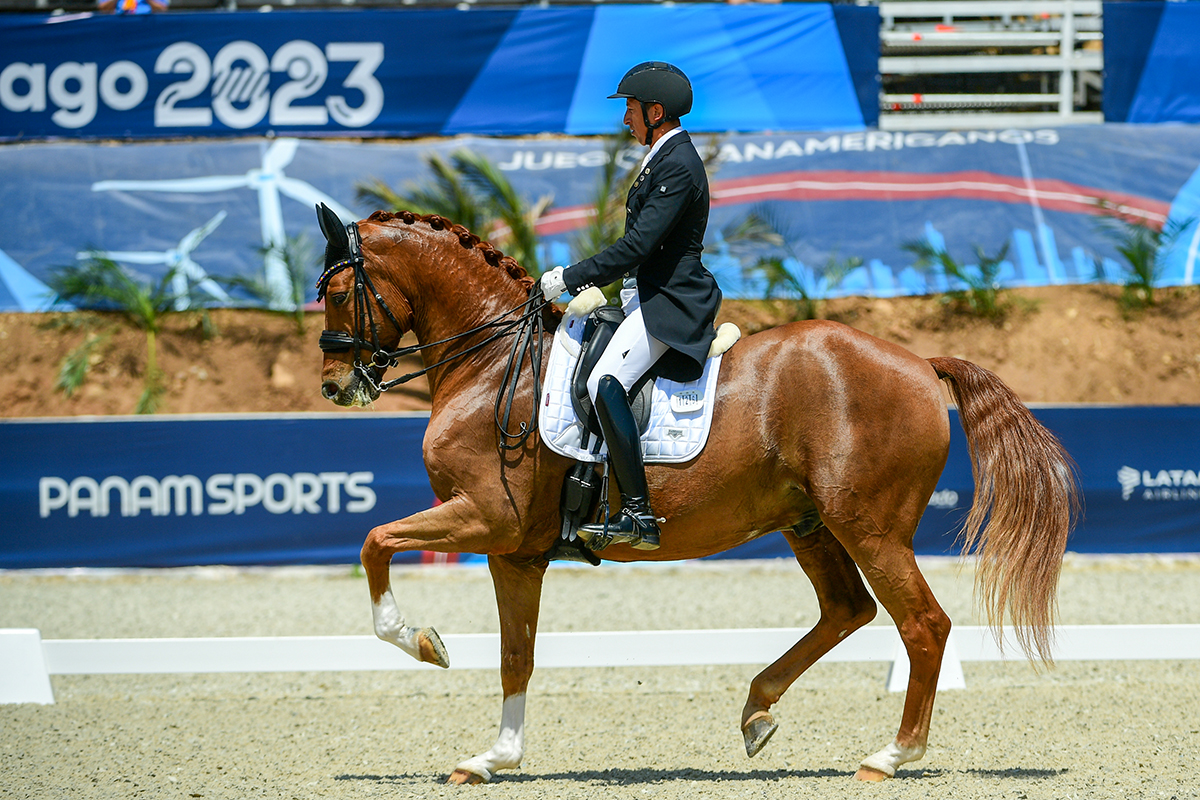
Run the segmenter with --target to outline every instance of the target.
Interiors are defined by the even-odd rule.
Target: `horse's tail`
[[[1056,612],[1056,590],[1067,539],[1078,516],[1080,507],[1074,463],[1055,436],[1038,422],[1016,395],[993,373],[968,361],[942,357],[928,359],[939,378],[947,381],[965,431],[975,484],[974,502],[958,538],[964,552],[977,554],[975,598],[1000,642],[1006,608],[1018,640],[1027,657],[1052,665],[1051,641]]]

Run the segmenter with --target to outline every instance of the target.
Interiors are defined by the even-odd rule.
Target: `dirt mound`
[[[1131,314],[1121,310],[1119,288],[1096,285],[1007,290],[1008,314],[996,323],[956,312],[946,298],[840,299],[821,304],[821,315],[901,344],[921,356],[951,355],[966,358],[998,373],[1028,403],[1200,404],[1200,292],[1194,288],[1161,290],[1158,306]],[[289,317],[259,311],[217,310],[206,316],[189,312],[170,317],[158,341],[158,360],[166,383],[159,413],[306,412],[339,410],[319,396],[321,354],[315,343],[324,323],[320,313],[308,314],[301,333]],[[4,417],[39,417],[132,414],[142,391],[146,357],[145,335],[113,314],[0,314],[0,337],[9,367],[4,380]],[[783,301],[726,301],[719,321],[734,321],[748,334],[789,321],[793,308]],[[54,388],[65,356],[92,336],[87,377],[70,398]],[[428,409],[428,384],[420,378],[381,397],[374,407],[382,412]],[[391,373],[396,376],[419,368],[419,360],[410,357]]]

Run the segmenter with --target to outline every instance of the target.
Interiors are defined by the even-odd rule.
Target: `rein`
[[[368,290],[398,334],[404,334],[404,330],[367,273],[357,223],[346,225],[350,255],[330,265],[317,280],[318,300],[324,299],[328,285],[333,276],[348,268],[354,269],[355,314],[357,329],[354,335],[343,331],[322,330],[318,346],[326,353],[354,352],[354,370],[380,394],[424,374],[433,369],[468,355],[506,336],[515,335],[494,407],[494,420],[501,437],[500,448],[506,451],[522,448],[537,426],[538,399],[541,395],[541,375],[545,325],[541,312],[550,302],[543,297],[539,283],[530,288],[528,299],[490,321],[438,341],[391,350],[384,349],[379,341],[377,324],[367,295]],[[396,366],[399,358],[462,339],[492,328],[499,329],[484,340],[413,372],[388,381],[377,381],[375,372]],[[532,411],[529,420],[520,422],[516,434],[508,431],[518,380],[527,356],[530,360],[534,382]],[[364,350],[372,353],[369,363],[363,362],[359,356]],[[507,319],[514,314],[520,314],[514,319]],[[364,334],[370,332],[370,341]]]

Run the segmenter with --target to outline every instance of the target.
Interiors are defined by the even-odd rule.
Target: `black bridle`
[[[545,326],[542,311],[550,302],[543,297],[539,284],[534,283],[526,300],[493,320],[438,341],[390,350],[383,347],[379,339],[379,330],[371,301],[371,297],[400,337],[406,332],[378,290],[366,269],[357,222],[344,226],[346,241],[337,241],[322,219],[322,228],[328,240],[326,268],[316,283],[318,301],[324,299],[332,277],[346,269],[354,269],[354,290],[355,332],[323,330],[318,344],[324,353],[354,352],[353,368],[372,388],[381,393],[422,375],[433,369],[473,353],[503,337],[515,335],[494,407],[494,421],[501,436],[500,447],[506,450],[520,449],[537,426],[538,399],[541,395],[541,373]],[[475,335],[490,329],[496,329],[492,335],[419,370],[388,381],[380,380],[383,370],[396,366],[400,358]],[[520,422],[516,434],[508,430],[519,376],[527,356],[530,360],[534,383],[532,408],[529,420]],[[372,353],[368,362],[363,362],[362,352]],[[343,256],[335,260],[331,255],[335,254]]]

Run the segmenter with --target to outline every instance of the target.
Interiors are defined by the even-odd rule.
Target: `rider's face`
[[[626,98],[626,110],[623,122],[629,129],[632,136],[642,145],[646,142],[647,127],[643,118],[641,104],[638,100],[631,98]],[[647,109],[647,113],[652,123],[662,118],[663,112],[662,105],[653,102]]]

